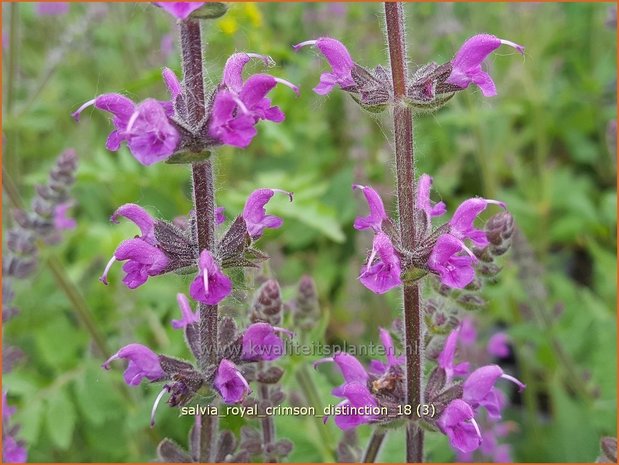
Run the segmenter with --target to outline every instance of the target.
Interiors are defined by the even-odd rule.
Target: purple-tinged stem
[[[199,20],[189,19],[180,23],[183,77],[189,123],[196,128],[205,117],[205,101],[201,28]],[[197,240],[200,251],[207,250],[214,252],[215,246],[215,207],[213,169],[211,159],[204,162],[192,164],[193,196]],[[200,303],[200,343],[199,366],[204,371],[217,363],[218,325],[218,306]],[[215,453],[218,424],[217,416],[203,415],[201,419],[200,435],[199,462],[210,462]]]
[[[363,457],[362,462],[365,463],[371,463],[375,462],[379,451],[385,438],[387,432],[385,429],[377,427],[374,431],[371,437],[366,450]]]
[[[404,249],[413,250],[416,242],[415,219],[415,184],[412,110],[404,104],[407,86],[407,64],[404,17],[401,3],[385,2],[385,12],[386,27],[395,102],[393,113],[397,180],[397,194],[400,232]],[[403,285],[404,326],[406,353],[406,403],[412,407],[412,411],[416,411],[418,405],[423,404],[422,393],[423,373],[422,330],[423,319],[421,313],[419,286],[415,284]],[[406,460],[410,463],[423,463],[424,432],[417,423],[411,420],[407,425],[407,445]]]

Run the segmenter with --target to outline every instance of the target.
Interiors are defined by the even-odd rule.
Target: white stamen
[[[471,418],[470,421],[473,425],[480,440],[482,439],[482,436],[478,425],[474,418]]]
[[[251,113],[249,111],[243,102],[236,94],[232,93],[230,93],[230,94],[235,102],[240,108],[243,114],[247,114]]]
[[[512,382],[518,386],[518,389],[520,393],[526,386],[527,385],[525,385],[517,379],[511,376],[504,373],[504,374],[501,375],[501,378],[508,380]]]
[[[502,39],[500,39],[500,42],[503,44],[511,47],[518,51],[521,55],[524,55],[525,49],[524,47],[520,45],[510,41]]]
[[[299,95],[300,93],[299,88],[295,85],[288,81],[284,79],[276,77],[274,77],[274,78],[276,82],[284,85],[290,88],[294,91],[296,95]]]
[[[158,405],[161,400],[161,399],[166,392],[168,392],[168,388],[169,387],[165,386],[162,390],[158,395],[154,403],[151,411],[151,415],[150,424],[151,428],[154,427],[155,423],[155,413],[157,409]]]
[[[305,46],[311,45],[311,46],[315,45],[317,41],[315,40],[309,40],[300,43],[293,46],[293,48],[296,52],[297,50]]]
[[[290,337],[293,337],[295,333],[287,329],[279,327],[273,327],[273,330],[276,332],[280,332],[284,333]]]
[[[354,191],[356,189],[364,191],[367,187],[362,185],[357,184],[353,184],[352,187]]]
[[[368,260],[366,268],[366,273],[369,272],[371,266],[373,262],[377,252],[375,248],[373,246],[372,251],[372,252]]]
[[[289,197],[289,201],[292,202],[293,200],[294,194],[293,192],[289,192],[281,189],[276,188],[272,188],[271,191],[278,193],[284,194],[288,196]]]
[[[326,357],[328,358],[323,358],[313,362],[313,366],[315,370],[316,369],[318,365],[329,362],[334,362],[334,358],[332,357]]]
[[[75,121],[79,121],[80,115],[83,110],[88,107],[94,104],[96,99],[93,99],[86,102],[82,105],[74,112],[71,115]]]
[[[250,394],[252,391],[247,381],[237,369],[235,372],[236,376],[240,379],[243,384]]]
[[[139,115],[139,110],[136,110],[132,115],[127,125],[126,132],[129,133],[130,133],[133,126]]]
[[[116,260],[116,256],[115,258],[114,254],[107,264],[102,275],[99,279],[104,285],[108,285],[107,276],[109,272],[111,267]]]
[[[251,58],[259,59],[263,61],[266,66],[269,67],[275,66],[275,61],[270,57],[271,56],[254,53],[247,53],[247,55]]]

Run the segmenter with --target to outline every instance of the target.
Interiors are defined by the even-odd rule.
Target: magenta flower
[[[230,404],[242,402],[244,399],[251,391],[247,381],[240,372],[234,363],[230,362],[229,360],[223,359],[220,363],[214,382],[214,387],[221,395],[225,403]]]
[[[380,232],[375,235],[372,251],[366,265],[361,268],[359,279],[364,286],[376,294],[382,294],[402,284],[400,276],[401,272],[400,261],[390,240],[386,234]],[[374,262],[377,257],[378,259]]]
[[[301,48],[309,45],[317,47],[331,66],[333,72],[326,72],[321,75],[319,84],[313,89],[315,93],[322,95],[326,95],[332,90],[335,85],[339,85],[343,90],[355,86],[355,82],[352,77],[351,73],[355,64],[345,46],[340,42],[334,39],[326,37],[322,37],[315,40],[304,41],[292,47],[297,51]]]
[[[101,95],[85,103],[72,114],[73,118],[78,122],[82,111],[91,106],[110,113],[114,116],[112,121],[115,128],[109,135],[106,142],[106,148],[111,151],[119,150],[121,143],[126,142],[129,149],[134,157],[144,165],[149,165],[166,159],[175,152],[180,140],[180,136],[176,128],[169,119],[174,113],[172,102],[148,99],[137,105],[130,99],[120,94],[110,93]],[[166,68],[162,75],[174,101],[180,90],[180,84],[172,71]]]
[[[199,270],[198,274],[190,286],[190,295],[193,299],[208,305],[216,305],[228,296],[232,290],[232,282],[220,269],[218,264],[208,250],[203,250],[200,255],[198,262]]]
[[[197,311],[194,313],[191,308],[190,302],[184,294],[178,292],[177,296],[177,300],[182,316],[180,320],[172,320],[171,324],[174,329],[178,329],[185,328],[189,325],[199,322],[199,312]]]
[[[498,379],[502,378],[510,381],[517,385],[520,392],[526,387],[522,382],[511,376],[504,373],[502,369],[497,365],[488,365],[477,369],[468,376],[463,385],[464,390],[462,399],[475,409],[482,405],[487,411],[491,418],[500,418],[501,403],[501,399],[494,386]]]
[[[270,200],[276,192],[284,194],[288,196],[291,203],[293,199],[293,193],[278,189],[261,188],[251,193],[245,204],[242,215],[247,227],[247,231],[253,240],[260,238],[263,234],[265,228],[278,229],[283,223],[283,219],[273,215],[266,215],[265,206]]]
[[[491,337],[488,343],[487,347],[487,351],[490,355],[501,358],[507,358],[510,354],[510,350],[508,342],[508,336],[503,332],[498,332]]]
[[[375,232],[378,232],[382,230],[382,222],[388,218],[382,201],[379,195],[372,187],[359,185],[353,185],[353,189],[358,189],[362,191],[364,195],[368,205],[370,213],[366,216],[360,216],[355,219],[353,227],[358,230],[371,229]]]
[[[63,15],[68,13],[71,5],[67,2],[38,2],[36,7],[36,11],[39,16],[52,16]]]
[[[383,328],[379,328],[379,336],[382,344],[385,351],[387,363],[385,363],[379,360],[372,360],[370,363],[370,369],[375,375],[381,376],[388,372],[390,368],[401,365],[405,363],[405,356],[396,356],[393,341],[389,332]]]
[[[473,319],[469,317],[462,318],[462,321],[460,327],[459,340],[462,345],[466,346],[470,346],[476,343],[477,336],[477,332],[474,323]]]
[[[441,431],[449,438],[450,444],[453,448],[461,452],[466,453],[476,450],[481,445],[481,434],[478,426],[474,418],[474,412],[470,405],[464,401],[459,399],[455,399],[448,404],[438,421],[437,424]]]
[[[126,383],[130,386],[138,386],[144,377],[152,382],[161,380],[165,377],[165,373],[161,368],[158,355],[144,345],[134,343],[121,348],[118,352],[110,357],[101,367],[109,371],[111,362],[117,359],[125,359],[129,362],[123,376]]]
[[[18,441],[15,437],[18,430],[19,426],[10,424],[11,418],[17,409],[8,405],[7,400],[7,394],[5,390],[2,394],[2,432],[2,458],[3,463],[25,463],[27,459],[27,452],[22,441]]]
[[[215,210],[215,220],[217,225],[219,225],[225,222],[226,218],[224,213],[225,209],[224,207],[217,207]]]
[[[451,73],[446,82],[462,89],[466,88],[472,83],[478,86],[485,97],[496,96],[496,87],[490,75],[483,70],[481,65],[488,55],[497,49],[503,44],[512,47],[522,54],[524,54],[524,47],[512,42],[498,38],[489,34],[479,34],[468,39],[462,46],[451,61],[452,69]]]
[[[68,201],[60,204],[55,207],[53,216],[54,226],[55,230],[67,230],[74,229],[77,224],[75,219],[68,217],[67,213],[70,208],[74,205],[74,201]]]
[[[334,389],[333,394],[346,400],[337,405],[338,408],[342,409],[340,414],[335,415],[334,421],[339,428],[343,430],[348,430],[356,427],[362,424],[370,423],[378,418],[374,415],[370,414],[359,414],[359,412],[363,412],[362,408],[369,408],[378,406],[378,402],[366,385],[358,383],[350,383],[338,388]],[[349,413],[345,409],[350,408]]]
[[[333,389],[333,394],[339,396],[341,391],[349,384],[355,383],[366,385],[369,379],[369,375],[361,363],[353,356],[344,352],[340,352],[333,357],[323,358],[313,363],[315,369],[320,364],[327,362],[331,362],[336,363],[344,379],[344,383],[340,386]]]
[[[152,2],[157,6],[161,8],[167,12],[171,15],[178,19],[183,20],[187,19],[191,13],[203,6],[205,2]]]
[[[428,266],[430,270],[438,274],[442,284],[446,285],[453,288],[463,288],[473,281],[475,274],[473,264],[477,261],[472,252],[459,240],[448,234],[444,234],[439,237],[432,251],[428,260]],[[465,251],[465,255],[461,254]]]
[[[438,366],[445,371],[448,383],[455,376],[461,376],[468,373],[469,366],[469,362],[463,362],[456,365],[454,363],[456,350],[461,328],[457,328],[451,332],[445,341],[443,349],[437,358]]]
[[[163,273],[170,262],[167,256],[158,248],[154,233],[154,219],[141,207],[135,204],[124,204],[115,211],[110,220],[115,223],[120,215],[135,223],[140,229],[142,235],[124,241],[119,245],[107,265],[100,279],[104,284],[108,284],[107,277],[112,265],[116,261],[128,261],[122,266],[125,273],[123,283],[131,289],[137,288],[145,283],[150,276],[155,276]]]
[[[446,206],[444,202],[439,202],[433,205],[430,197],[430,193],[433,181],[432,177],[426,174],[422,174],[418,180],[417,189],[417,208],[425,212],[427,219],[443,215],[446,211]]]
[[[245,361],[262,361],[260,360],[270,361],[278,359],[284,354],[285,348],[284,343],[277,333],[285,333],[292,336],[291,331],[281,328],[272,326],[267,323],[260,322],[250,325],[243,334],[241,359]]]
[[[480,198],[470,198],[459,205],[449,223],[450,228],[449,233],[462,241],[469,238],[477,247],[486,247],[489,243],[486,234],[483,230],[476,229],[473,225],[474,221],[485,208],[490,204],[498,205],[502,208],[507,208],[504,203],[499,201]]]

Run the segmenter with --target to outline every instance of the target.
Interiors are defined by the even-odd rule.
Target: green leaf
[[[61,449],[66,450],[71,444],[77,417],[75,408],[68,394],[67,390],[58,390],[51,394],[48,400],[48,407],[46,415],[46,420],[47,432],[54,443]]]

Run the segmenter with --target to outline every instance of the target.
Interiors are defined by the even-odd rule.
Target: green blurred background
[[[476,88],[459,94],[442,110],[415,118],[417,170],[433,174],[435,193],[453,209],[462,199],[475,195],[505,200],[534,252],[535,264],[508,254],[499,281],[485,290],[490,306],[476,317],[486,332],[502,326],[510,336],[514,353],[512,370],[530,387],[506,415],[520,426],[510,437],[518,461],[593,461],[597,455],[600,435],[616,435],[616,133],[609,129],[616,117],[616,25],[606,26],[612,4],[477,4],[419,3],[407,5],[410,65],[448,61],[465,38],[484,31],[526,46],[526,58],[501,48],[487,62],[500,95],[485,100]],[[131,224],[111,225],[107,219],[118,205],[135,201],[162,218],[173,218],[190,210],[189,170],[183,166],[140,166],[125,148],[110,154],[103,146],[111,125],[106,114],[88,110],[77,125],[69,114],[85,101],[103,92],[122,92],[135,99],[167,96],[160,77],[162,65],[180,71],[174,20],[149,4],[72,4],[67,15],[39,17],[33,4],[3,4],[3,163],[24,199],[31,199],[35,184],[44,182],[55,157],[65,148],[74,146],[81,160],[75,189],[77,229],[66,234],[64,243],[41,253],[60,257],[67,275],[79,287],[111,351],[136,340],[164,353],[188,357],[181,333],[172,331],[169,320],[177,315],[175,293],[187,290],[188,280],[177,276],[156,278],[133,292],[121,285],[120,266],[113,270],[108,288],[96,280],[118,243],[135,232]],[[358,344],[377,340],[377,326],[388,326],[400,311],[398,292],[375,297],[355,280],[371,236],[353,231],[352,221],[366,206],[351,190],[351,183],[372,184],[393,204],[393,171],[388,114],[377,116],[361,111],[345,93],[335,91],[325,99],[311,92],[326,64],[307,49],[295,55],[290,45],[326,34],[342,41],[359,64],[371,66],[386,62],[380,3],[231,4],[228,15],[205,26],[207,79],[216,84],[226,57],[236,50],[269,54],[278,64],[270,72],[298,84],[303,92],[298,99],[286,88],[274,90],[273,99],[287,114],[283,124],[260,123],[258,136],[247,150],[221,149],[217,155],[218,202],[231,215],[240,211],[247,194],[257,187],[277,187],[296,192],[294,204],[275,198],[269,208],[286,219],[284,228],[266,233],[261,246],[271,255],[270,271],[278,278],[288,299],[301,275],[308,272],[317,282],[323,312],[330,314],[325,340],[330,343]],[[17,303],[22,313],[4,328],[4,342],[22,348],[27,359],[3,379],[33,461],[149,461],[159,440],[167,435],[184,444],[192,420],[160,407],[156,428],[149,429],[149,411],[159,388],[150,385],[128,390],[122,383],[120,365],[106,373],[70,303],[44,264],[31,281],[16,283]],[[334,443],[325,445],[312,418],[277,418],[279,433],[297,444],[289,461],[323,461],[341,434],[330,421],[326,426]],[[384,462],[404,459],[401,431],[394,431],[379,458]],[[428,451],[434,462],[453,459],[442,435],[430,435]],[[336,401],[328,392],[340,380],[335,373],[323,369],[316,377],[325,404]],[[285,389],[297,392],[294,370],[312,359],[289,360]],[[531,282],[545,285],[542,300],[531,295]],[[9,206],[5,201],[3,228],[10,227]],[[363,442],[371,428],[358,429]]]

